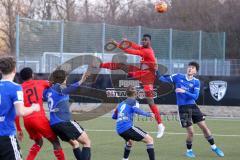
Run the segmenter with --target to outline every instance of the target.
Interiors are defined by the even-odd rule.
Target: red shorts
[[[45,116],[41,116],[37,117],[35,116],[33,117],[24,119],[24,125],[29,135],[30,139],[34,140],[38,140],[44,137],[51,141],[55,141],[57,138],[55,134],[52,130],[50,126],[49,120]]]

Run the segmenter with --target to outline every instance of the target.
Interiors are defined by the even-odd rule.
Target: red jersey
[[[43,93],[44,89],[49,88],[49,82],[45,80],[29,80],[22,83],[22,84],[24,99],[24,103],[25,107],[30,107],[32,103],[38,103],[40,106],[40,110],[39,112],[35,112],[30,115],[24,117],[24,119],[27,118],[32,117],[37,115],[38,116],[45,116],[45,112],[43,106],[43,99],[42,101]]]
[[[154,52],[152,48],[145,48],[133,42],[130,42],[133,44],[131,45],[132,49],[130,48],[124,50],[126,53],[140,56],[142,57],[140,64],[141,62],[141,67],[139,67],[143,70],[149,69],[150,70],[155,71],[157,68],[157,60],[156,60]]]

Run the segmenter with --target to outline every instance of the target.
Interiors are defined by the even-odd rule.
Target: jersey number
[[[26,90],[26,94],[28,99],[28,101],[30,104],[35,103],[39,102],[38,101],[38,97],[36,87],[32,87],[34,88],[30,88]]]
[[[126,104],[123,104],[120,109],[119,116],[120,114],[120,117],[124,116],[124,113],[123,112],[126,107]]]

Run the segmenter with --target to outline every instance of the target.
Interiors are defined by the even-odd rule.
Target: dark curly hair
[[[194,61],[190,62],[189,62],[188,66],[192,66],[196,67],[197,72],[198,72],[200,67],[198,63]]]
[[[62,84],[65,80],[67,77],[67,72],[63,70],[59,69],[58,69],[54,71],[50,74],[49,80],[52,84],[56,84],[57,83]]]
[[[26,81],[32,78],[33,78],[33,71],[30,67],[27,67],[23,68],[20,72],[20,78],[24,81]]]

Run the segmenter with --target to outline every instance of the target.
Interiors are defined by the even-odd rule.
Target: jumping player
[[[177,102],[180,119],[181,124],[183,128],[186,128],[187,132],[187,137],[186,141],[187,151],[185,155],[190,158],[194,158],[195,156],[194,152],[192,150],[192,143],[193,139],[194,131],[192,124],[192,122],[198,125],[198,126],[202,131],[207,141],[210,143],[212,151],[216,153],[219,156],[223,158],[224,154],[215,144],[214,139],[209,129],[206,124],[204,116],[195,102],[198,98],[200,90],[200,81],[196,78],[193,76],[197,74],[197,73],[199,69],[199,64],[195,62],[190,62],[188,65],[187,72],[184,76],[184,74],[174,74],[170,76],[161,76],[159,79],[160,81],[172,83],[176,86],[176,91],[175,89],[177,100]]]
[[[41,148],[43,145],[43,137],[44,137],[49,140],[52,144],[54,149],[54,153],[55,157],[59,160],[63,160],[65,159],[64,154],[57,137],[52,130],[50,126],[49,121],[45,114],[45,112],[43,106],[43,99],[42,101],[43,93],[44,89],[49,88],[49,82],[45,80],[33,80],[34,77],[32,69],[28,67],[24,68],[20,71],[20,78],[24,81],[22,84],[24,99],[24,104],[26,107],[30,107],[32,103],[38,103],[40,106],[40,112],[37,112],[30,115],[26,116],[23,117],[24,123],[24,125],[29,135],[30,139],[31,139],[35,142],[31,148],[30,149],[26,160],[34,160],[39,152],[40,152]],[[16,119],[16,124],[18,132],[19,138],[22,139],[23,135],[21,127],[19,122],[19,118]]]
[[[52,129],[55,133],[55,134],[61,138],[61,140],[68,142],[73,148],[73,152],[77,160],[90,160],[91,156],[90,149],[91,151],[90,140],[88,136],[82,127],[76,122],[72,120],[71,119],[71,115],[69,107],[69,94],[77,90],[79,87],[86,79],[89,75],[87,72],[83,75],[81,80],[67,87],[66,85],[67,73],[63,70],[55,70],[50,76],[50,81],[52,84],[52,86],[44,91],[44,99],[46,99],[47,100],[50,113],[50,124]],[[83,146],[82,151],[81,150],[79,144],[80,142]]]
[[[153,86],[155,79],[156,78],[155,73],[158,67],[157,66],[157,62],[154,53],[153,49],[151,47],[151,36],[147,34],[144,34],[142,40],[142,46],[139,45],[133,42],[131,42],[131,48],[124,49],[120,47],[118,43],[114,41],[118,47],[128,54],[137,55],[141,57],[142,57],[142,59],[140,63],[140,68],[132,65],[128,65],[121,63],[104,63],[100,64],[100,68],[104,68],[114,70],[120,69],[126,72],[131,77],[136,79],[140,81],[144,89],[147,100],[148,103],[151,110],[154,114],[158,125],[158,129],[157,138],[161,138],[162,137],[164,133],[165,127],[162,122],[161,116],[159,112],[159,110],[157,106],[154,102],[153,95],[154,97],[153,90]]]
[[[124,151],[123,160],[128,160],[129,155],[133,144],[133,141],[141,141],[145,143],[146,143],[149,160],[155,160],[155,156],[153,142],[153,138],[148,134],[141,129],[137,127],[134,126],[133,122],[134,118],[134,114],[142,115],[145,116],[150,117],[154,117],[154,114],[142,111],[143,110],[139,109],[139,104],[136,100],[136,91],[134,87],[133,86],[129,86],[126,91],[127,96],[128,98],[119,104],[115,110],[113,115],[112,118],[117,120],[116,121],[116,130],[119,135],[120,136],[126,141],[126,145],[124,149]]]
[[[33,113],[33,112],[41,110],[38,104],[32,104],[32,106],[27,108],[25,106],[24,108],[22,87],[19,85],[13,82],[14,77],[16,73],[16,61],[11,57],[5,57],[0,59],[0,71],[2,75],[2,78],[0,82],[0,159],[3,160],[22,160],[22,158],[20,150],[18,143],[16,139],[16,132],[14,124],[14,121],[17,113],[18,116],[26,116]]]

